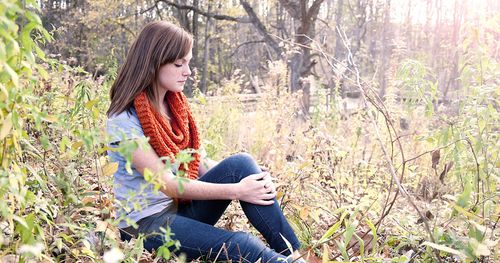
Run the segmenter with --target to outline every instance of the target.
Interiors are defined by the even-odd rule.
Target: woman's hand
[[[268,172],[264,172],[256,174],[250,175],[241,180],[237,185],[238,189],[238,194],[237,199],[243,201],[255,204],[262,205],[270,205],[274,203],[273,199],[276,195],[276,189],[272,180],[272,178]]]

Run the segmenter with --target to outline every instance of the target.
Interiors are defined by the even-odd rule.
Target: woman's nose
[[[187,66],[186,70],[184,71],[184,75],[189,76],[190,76],[192,72],[191,71],[190,66]]]

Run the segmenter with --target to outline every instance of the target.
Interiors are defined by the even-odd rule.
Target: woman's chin
[[[179,86],[181,87],[172,88],[168,89],[168,91],[176,93],[181,92],[184,90],[184,86]]]

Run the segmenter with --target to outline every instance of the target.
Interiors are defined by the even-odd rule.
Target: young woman
[[[170,23],[162,21],[148,24],[141,32],[131,47],[127,57],[111,89],[111,103],[108,111],[107,132],[111,138],[110,145],[116,147],[128,141],[147,138],[150,147],[139,147],[132,152],[132,168],[127,170],[125,157],[116,150],[107,152],[112,161],[120,164],[114,176],[114,190],[116,198],[121,204],[118,208],[118,218],[126,218],[119,222],[122,238],[126,240],[141,233],[146,234],[161,233],[160,228],[169,228],[173,234],[171,238],[180,242],[180,253],[185,253],[188,259],[198,258],[256,262],[259,258],[263,262],[292,261],[291,252],[284,239],[288,241],[294,251],[300,248],[300,243],[282,213],[275,198],[276,190],[270,174],[259,167],[250,155],[241,153],[228,157],[219,163],[209,160],[198,153],[200,149],[200,138],[186,98],[182,92],[185,83],[191,73],[189,65],[192,55],[192,36],[182,29]],[[263,235],[270,247],[252,235],[242,232],[231,232],[214,226],[232,200],[239,200],[242,208],[252,225]],[[192,160],[188,164],[166,170],[164,161],[173,159],[179,151],[193,149]],[[165,237],[157,234],[148,236],[144,244],[147,250],[155,249],[163,244]],[[146,169],[160,176],[161,187],[158,192],[143,176]],[[176,176],[188,178],[181,192]]]

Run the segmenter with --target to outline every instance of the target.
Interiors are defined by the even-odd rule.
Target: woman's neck
[[[157,104],[159,106],[160,112],[163,115],[168,119],[170,119],[170,110],[168,104],[168,103],[166,100],[166,95],[167,91],[165,90],[160,90],[159,93]]]

